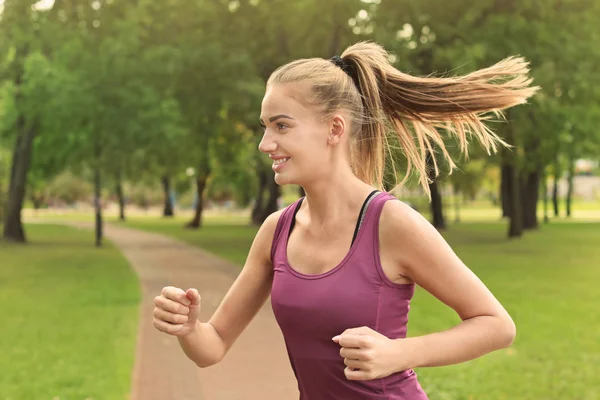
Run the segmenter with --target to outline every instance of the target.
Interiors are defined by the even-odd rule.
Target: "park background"
[[[600,114],[600,1],[594,0],[361,0],[0,0],[0,227],[3,233],[0,247],[0,399],[125,399],[130,389],[140,298],[139,283],[127,260],[102,233],[106,224],[160,233],[202,248],[241,266],[260,223],[272,212],[299,198],[302,189],[275,185],[268,158],[256,150],[262,134],[258,119],[266,79],[277,66],[301,57],[332,57],[359,40],[372,40],[385,46],[395,67],[412,75],[456,75],[486,67],[514,54],[530,60],[531,75],[541,90],[528,104],[507,110],[506,121],[488,125],[513,147],[489,156],[473,145],[468,160],[457,155],[459,171],[430,178],[431,202],[412,177],[393,193],[425,215],[443,234],[462,259],[488,285],[513,316],[519,333],[512,347],[458,366],[417,370],[421,381],[432,400],[449,399],[600,399]],[[409,336],[446,329],[459,321],[455,314],[424,291],[418,289],[410,313]],[[76,224],[89,226],[89,230],[76,230]]]

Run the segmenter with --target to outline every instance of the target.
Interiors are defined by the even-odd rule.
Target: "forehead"
[[[268,86],[262,101],[261,112],[261,118],[264,119],[270,116],[280,114],[292,114],[296,118],[301,118],[302,116],[309,115],[313,113],[302,100],[307,96],[308,88],[306,84],[296,83],[288,83],[284,84],[276,84]]]

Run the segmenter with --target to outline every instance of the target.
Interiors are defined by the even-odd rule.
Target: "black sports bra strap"
[[[362,224],[368,205],[374,196],[380,192],[378,190],[374,190],[368,195],[363,204],[361,208],[355,229],[351,245],[353,244],[358,234],[360,227]]]
[[[295,224],[296,218],[296,216],[300,208],[303,201],[304,201],[305,197],[302,197],[298,203],[295,210],[294,211],[290,225],[290,227],[288,235],[291,235],[292,230]]]
[[[374,196],[380,192],[379,190],[373,190],[367,197],[363,203],[359,215],[355,229],[351,244],[351,247],[354,242],[358,234],[359,230],[361,226],[367,209],[370,202]],[[295,210],[290,224],[289,234],[290,236],[295,224],[296,216],[299,210],[304,199],[303,196],[298,203]]]

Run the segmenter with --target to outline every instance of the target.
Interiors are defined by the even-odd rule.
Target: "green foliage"
[[[487,196],[498,197],[498,190],[500,182],[500,175],[499,168],[493,165],[484,159],[475,159],[464,163],[460,169],[448,177],[455,191],[463,194],[465,200],[475,200],[481,189],[485,190]]]
[[[158,181],[153,182],[152,184],[143,181],[127,185],[125,189],[126,197],[133,204],[144,209],[154,205],[161,204],[164,200],[164,194]]]
[[[87,181],[67,170],[53,178],[43,189],[50,201],[68,205],[72,205],[80,201],[90,201],[93,191],[91,184]]]
[[[256,153],[260,132],[256,127],[265,80],[276,67],[293,59],[316,56],[329,58],[357,40],[374,39],[389,49],[396,67],[416,75],[465,73],[491,64],[516,53],[531,61],[532,75],[543,90],[525,107],[517,107],[507,116],[516,129],[518,162],[524,171],[579,157],[595,156],[600,148],[600,136],[595,128],[600,120],[599,82],[593,68],[600,64],[598,23],[599,3],[576,0],[486,1],[477,2],[455,1],[450,4],[440,0],[361,1],[334,0],[323,3],[315,0],[290,1],[191,2],[186,0],[121,2],[99,2],[85,0],[78,2],[56,1],[50,10],[30,9],[29,2],[7,2],[0,31],[0,141],[11,143],[19,110],[40,126],[34,144],[29,187],[34,191],[65,168],[80,169],[101,166],[105,186],[112,187],[116,181],[158,180],[168,175],[179,193],[188,189],[189,179],[184,171],[191,166],[200,174],[211,173],[210,193],[222,192],[234,197],[239,204],[247,204],[257,189],[255,174],[266,158]],[[470,183],[470,193],[481,179],[470,179],[487,157],[473,148],[470,160],[459,165],[468,174],[460,179],[458,170],[451,179]],[[394,158],[400,178],[406,169],[401,149],[395,142]],[[17,89],[14,79],[19,68],[24,71],[21,87]],[[390,168],[385,174],[389,187],[397,180]],[[503,123],[492,126],[502,134]],[[410,176],[407,185],[412,186],[416,176]]]
[[[248,205],[256,189],[255,179],[256,163],[254,142],[256,133],[249,129],[242,123],[226,124],[227,128],[223,130],[221,134],[214,138],[212,142],[213,154],[210,162],[215,174],[210,181],[208,196],[214,199],[222,197],[234,200],[237,205],[243,207]]]

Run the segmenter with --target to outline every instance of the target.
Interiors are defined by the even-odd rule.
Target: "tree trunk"
[[[510,176],[511,170],[509,165],[503,162],[501,166],[501,178],[500,191],[502,210],[502,217],[510,217]]]
[[[37,196],[31,193],[30,198],[34,208],[34,210],[39,210],[43,204],[45,199],[44,194]]]
[[[204,205],[204,191],[206,187],[207,180],[210,174],[210,168],[205,168],[203,169],[199,169],[198,174],[196,180],[197,196],[197,200],[195,214],[193,218],[190,222],[185,225],[186,228],[197,229],[202,228],[202,216]]]
[[[164,202],[163,217],[174,217],[174,211],[172,199],[170,193],[171,190],[170,185],[170,181],[169,177],[165,175],[161,179],[164,195]]]
[[[96,246],[101,248],[102,244],[103,231],[102,210],[101,187],[101,174],[99,162],[99,158],[98,156],[94,171],[94,190],[95,222],[95,232]]]
[[[505,169],[504,174],[506,181],[505,196],[508,209],[509,224],[508,237],[511,238],[521,237],[523,232],[523,213],[520,192],[520,185],[519,176],[517,170],[517,148],[512,125],[507,124],[505,134],[505,141],[509,144],[516,147],[510,150],[505,148],[502,151],[502,164]],[[507,112],[507,120],[510,120]]]
[[[514,150],[502,149],[502,159],[503,177],[505,180],[505,187],[503,195],[503,203],[506,202],[507,212],[509,221],[508,238],[522,237],[523,227],[522,208],[520,192],[520,184],[516,166],[516,155]],[[514,145],[514,139],[511,126],[507,128],[506,140],[509,144]]]
[[[549,206],[548,185],[548,177],[546,173],[545,172],[542,176],[542,182],[543,198],[544,218],[544,222],[545,224],[549,223],[549,219],[548,210]]]
[[[256,198],[251,215],[251,220],[252,224],[256,225],[260,225],[262,222],[260,218],[262,214],[264,206],[264,195],[268,182],[268,175],[264,167],[259,163],[257,164],[258,188]]]
[[[521,189],[521,194],[523,209],[523,228],[527,230],[536,229],[539,227],[537,216],[537,205],[539,197],[540,175],[539,170],[531,172],[524,172],[521,182],[522,184]]]
[[[571,217],[572,213],[572,197],[574,189],[575,164],[574,152],[572,148],[569,155],[569,161],[567,181],[567,185],[566,208],[566,213],[567,217]]]
[[[118,198],[119,206],[119,218],[122,222],[126,220],[125,213],[125,201],[124,196],[121,179],[119,176],[117,179],[116,189],[116,193]]]
[[[522,215],[523,215],[521,199],[520,200],[519,179],[518,174],[515,167],[511,165],[508,173],[509,213],[509,230],[508,234],[509,238],[517,237],[521,237],[523,232],[523,220]]]
[[[558,186],[559,178],[555,174],[554,178],[552,196],[553,208],[554,212],[554,216],[557,217],[559,216],[559,212],[558,193]]]
[[[458,185],[454,185],[453,187],[454,197],[454,207],[455,219],[455,223],[460,223],[460,192],[458,189]]]
[[[26,239],[21,217],[23,202],[25,198],[27,177],[29,171],[32,152],[33,141],[37,132],[37,125],[20,111],[18,113],[15,126],[16,136],[13,154],[8,192],[4,212],[4,218],[3,237],[9,241],[25,243]],[[27,32],[31,29],[30,14],[30,6],[27,2],[11,1],[4,5],[4,16],[10,14],[13,18],[13,25],[7,24],[9,40],[15,44],[14,58],[8,69],[4,71],[9,80],[13,79],[16,92],[15,100],[16,110],[22,110],[22,93],[21,88],[24,75],[24,64],[29,52],[30,43],[18,32]]]
[[[429,184],[429,186],[431,193],[431,203],[432,223],[435,228],[439,230],[443,230],[446,229],[445,219],[443,213],[443,206],[441,193],[439,189],[438,182],[435,180]]]
[[[429,186],[430,191],[431,195],[431,200],[430,204],[432,217],[432,224],[436,229],[441,230],[446,229],[445,219],[443,213],[443,206],[441,193],[439,189],[438,183],[435,176],[434,162],[432,154],[428,152],[426,160],[428,165],[428,175],[430,181]]]
[[[33,142],[36,133],[36,129],[31,123],[27,123],[24,115],[20,115],[16,123],[17,135],[13,152],[10,181],[7,200],[4,213],[4,223],[3,236],[6,240],[25,243],[26,239],[21,217],[21,213],[25,196],[27,176],[29,171],[32,152]]]
[[[555,162],[554,169],[554,177],[553,186],[552,199],[554,211],[554,216],[556,217],[560,216],[559,215],[558,190],[560,177],[560,173],[558,157],[557,157]]]
[[[281,188],[275,181],[271,175],[271,178],[267,185],[268,197],[267,202],[265,206],[259,215],[259,224],[263,223],[269,215],[278,210],[278,200],[280,196],[281,192]]]

